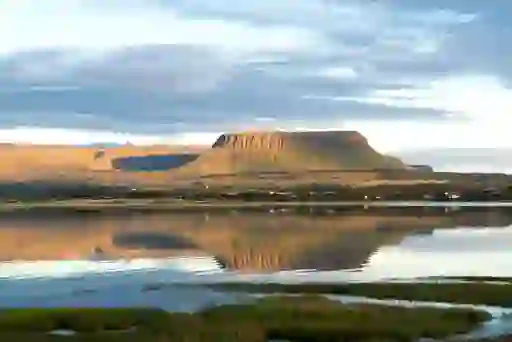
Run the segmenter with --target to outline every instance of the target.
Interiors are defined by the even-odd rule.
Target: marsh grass
[[[121,331],[127,330],[135,326],[141,326],[160,324],[167,321],[168,315],[164,312],[151,309],[99,309],[91,308],[69,309],[43,309],[35,308],[33,309],[20,309],[4,310],[0,311],[0,331],[21,331],[44,332],[61,329],[69,329],[82,332]]]
[[[270,283],[219,283],[206,285],[216,290],[227,291],[256,293],[311,294],[328,294],[358,296],[380,299],[393,299],[413,301],[440,302],[508,307],[512,307],[512,284],[501,284],[480,282],[448,283],[363,283],[341,284],[313,283],[292,284]]]
[[[191,342],[214,341],[226,341],[262,342],[271,339],[282,339],[294,342],[314,341],[412,341],[422,337],[441,338],[469,331],[490,318],[488,313],[473,310],[393,307],[373,305],[345,305],[319,296],[277,297],[272,296],[258,301],[252,304],[226,305],[209,309],[193,314],[176,313],[170,314],[159,310],[145,309],[28,309],[6,310],[0,312],[0,341],[29,341],[33,342],[70,340],[77,341],[184,341]],[[68,337],[50,336],[46,332],[57,329],[68,329],[76,331],[77,335]],[[126,331],[133,327],[134,331]]]
[[[495,282],[512,283],[512,277],[502,277],[482,276],[434,276],[430,277],[427,277],[422,279],[430,280],[449,281],[458,281],[479,282]]]

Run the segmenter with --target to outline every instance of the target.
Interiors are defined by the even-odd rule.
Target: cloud
[[[432,81],[423,85],[419,83],[413,87],[397,89],[375,89],[365,96],[360,98],[340,97],[332,100],[351,100],[365,103],[378,104],[402,108],[420,109],[424,108],[436,109],[457,116],[466,117],[470,119],[488,119],[492,117],[498,119],[505,119],[512,110],[512,89],[508,89],[500,80],[495,77],[475,75],[465,75],[461,76],[448,77]]]
[[[51,85],[47,86],[41,85],[43,86],[26,86],[17,88],[12,86],[4,89],[0,88],[0,93],[14,94],[19,93],[42,92],[62,92],[75,91],[79,91],[81,88],[77,86],[55,85]]]
[[[0,9],[4,15],[0,25],[1,52],[6,53],[36,49],[83,49],[102,50],[136,45],[173,44],[182,44],[220,48],[227,52],[242,53],[257,51],[291,51],[312,48],[316,43],[314,33],[302,28],[277,25],[259,27],[242,21],[205,18],[191,18],[180,15],[172,7],[157,7],[153,1],[134,1],[103,3],[96,1],[91,2],[71,0],[63,6],[61,1],[47,0],[44,5],[36,1],[25,0],[15,4],[4,4]]]
[[[337,79],[354,79],[358,77],[357,73],[353,68],[340,66],[342,67],[338,67],[334,66],[336,67],[327,67],[319,70],[317,74],[320,77],[330,78]]]
[[[122,132],[114,132],[106,130],[101,130],[58,128],[30,127],[21,126],[9,129],[0,129],[0,143],[4,143],[57,144],[87,145],[101,143],[105,143],[124,144],[129,143],[139,145],[170,144],[181,144],[183,145],[201,143],[209,144],[213,143],[217,135],[210,133],[193,134],[195,133],[176,134],[169,136],[134,134]]]

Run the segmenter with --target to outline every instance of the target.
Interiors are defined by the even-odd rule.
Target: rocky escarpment
[[[407,169],[408,167],[399,159],[383,155],[372,148],[365,137],[356,131],[317,131],[315,132],[253,132],[234,134],[224,134],[219,137],[210,150],[204,153],[195,161],[185,166],[180,172],[203,175],[208,174],[228,174],[270,172],[290,172],[332,170],[364,170],[387,169]]]
[[[292,148],[298,144],[307,144],[311,146],[322,147],[327,148],[331,146],[335,146],[339,148],[361,146],[368,146],[368,140],[358,132],[354,131],[314,131],[312,132],[261,132],[230,134],[224,134],[219,137],[212,147],[215,148],[226,148],[256,150],[282,150],[286,148]]]

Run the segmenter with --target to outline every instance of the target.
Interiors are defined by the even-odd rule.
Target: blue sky
[[[44,143],[83,143],[97,141],[147,143],[165,142],[210,143],[220,132],[255,129],[356,129],[366,135],[373,146],[384,152],[451,146],[455,147],[512,148],[507,117],[512,113],[512,23],[505,14],[512,12],[512,2],[505,0],[476,1],[464,0],[279,0],[240,1],[226,0],[0,0],[0,139]]]

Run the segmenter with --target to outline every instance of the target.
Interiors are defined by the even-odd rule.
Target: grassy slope
[[[150,155],[162,155],[186,152],[197,152],[203,149],[197,146],[124,146],[104,148],[105,154],[104,160],[95,160],[95,153],[100,149],[96,147],[57,146],[28,145],[20,145],[0,144],[0,159],[2,162],[2,167],[0,171],[0,180],[28,180],[41,177],[48,178],[52,177],[57,178],[57,173],[77,177],[81,176],[84,178],[88,170],[109,168],[109,159],[133,156],[134,157]]]

